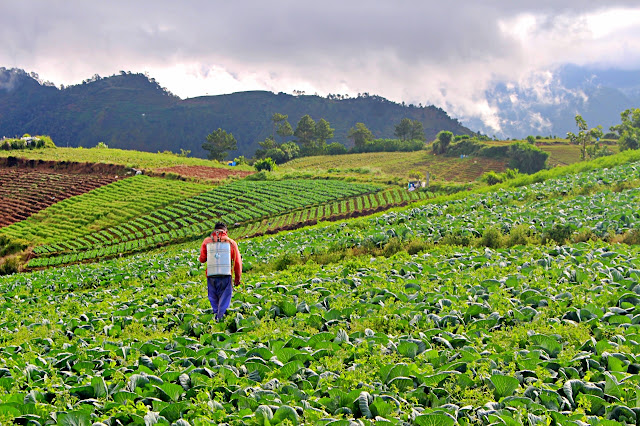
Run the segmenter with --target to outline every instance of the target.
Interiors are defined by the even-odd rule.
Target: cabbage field
[[[241,241],[240,248],[247,270],[223,323],[215,323],[207,298],[203,270],[197,260],[199,243],[100,262],[0,277],[0,423],[86,425],[98,424],[361,425],[386,424],[409,425],[499,424],[512,425],[594,425],[639,424],[640,414],[640,248],[628,243],[639,228],[638,190],[640,164],[631,163],[492,192],[472,194],[361,218]],[[319,262],[323,253],[342,252],[346,256],[328,263]],[[486,229],[495,230],[502,243],[495,246]],[[407,250],[415,240],[424,243],[420,250]]]

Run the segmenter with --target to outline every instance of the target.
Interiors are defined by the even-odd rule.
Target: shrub
[[[420,253],[433,248],[433,243],[426,241],[422,239],[412,239],[406,246],[406,250],[408,254],[413,255]]]
[[[384,246],[383,253],[385,257],[389,257],[396,253],[401,251],[404,250],[404,246],[402,242],[399,238],[395,237],[392,237]]]
[[[274,265],[274,269],[280,271],[284,270],[288,268],[293,265],[300,264],[302,263],[302,259],[297,255],[293,253],[286,253],[281,255],[275,260]]]
[[[235,161],[236,165],[246,165],[248,164],[248,160],[244,157],[246,156],[241,156],[234,158],[234,163]]]
[[[11,257],[3,259],[5,260],[0,262],[0,276],[7,275],[19,272],[19,262],[17,257]]]
[[[626,232],[622,235],[621,242],[630,245],[636,245],[640,244],[640,229],[631,229]]]
[[[263,171],[258,172],[248,176],[244,179],[254,181],[264,181],[268,180],[268,178],[267,171],[263,170]]]
[[[52,140],[52,139],[50,136],[46,135],[40,135],[42,136],[38,136],[44,143],[44,148],[56,148],[56,146]]]
[[[480,180],[487,183],[489,185],[493,185],[498,184],[503,182],[503,177],[499,174],[494,171],[490,171],[485,173],[481,176]]]
[[[28,245],[20,241],[16,241],[12,240],[8,237],[0,236],[0,257],[3,257],[12,254],[16,253],[25,249]]]
[[[436,140],[432,148],[434,153],[439,154],[444,154],[448,152],[449,146],[453,137],[453,133],[449,131],[443,131],[438,132]]]
[[[573,232],[573,227],[568,224],[563,225],[561,224],[555,224],[552,228],[547,230],[543,235],[543,244],[553,241],[561,245],[566,243],[571,236]]]
[[[510,167],[518,170],[524,173],[531,174],[546,168],[546,162],[549,154],[535,146],[520,142],[518,142],[509,146],[508,153],[510,160]]]
[[[534,145],[536,141],[536,138],[532,135],[528,135],[526,139],[529,144]]]
[[[512,227],[508,236],[507,236],[505,245],[510,247],[517,245],[526,245],[530,243],[534,243],[533,232],[529,226],[525,224],[519,224],[519,225]]]
[[[272,171],[276,170],[277,167],[275,161],[271,158],[270,157],[266,157],[266,158],[259,160],[255,162],[254,166],[257,171]]]
[[[346,147],[342,144],[337,142],[334,142],[326,146],[326,151],[327,155],[338,155],[344,154],[348,153]]]
[[[489,226],[489,227],[485,229],[482,236],[478,241],[478,246],[482,247],[482,246],[490,248],[497,248],[502,247],[503,243],[503,237],[501,232],[497,228],[493,226]]]

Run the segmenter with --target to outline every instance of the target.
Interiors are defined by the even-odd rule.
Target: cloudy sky
[[[295,89],[322,95],[333,93],[355,95],[363,91],[399,102],[433,104],[460,118],[481,116],[485,123],[499,127],[495,114],[485,98],[484,89],[497,81],[512,82],[536,90],[544,90],[545,80],[557,66],[567,63],[605,68],[640,69],[640,2],[608,0],[450,0],[329,0],[321,1],[275,0],[228,1],[200,0],[172,1],[0,0],[0,67],[22,68],[58,85],[77,84],[96,74],[107,76],[124,71],[145,72],[181,98],[255,90],[292,93]]]

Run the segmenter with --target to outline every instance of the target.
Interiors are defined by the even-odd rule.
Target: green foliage
[[[307,114],[302,117],[299,121],[294,132],[294,135],[297,139],[297,141],[303,150],[309,150],[314,143],[315,137],[315,130],[316,124],[314,120]]]
[[[591,150],[588,149],[592,143],[592,141],[596,141],[603,136],[602,126],[598,126],[589,130],[587,124],[582,115],[576,115],[575,118],[576,124],[579,130],[578,135],[571,132],[567,132],[567,137],[571,142],[580,146],[581,150],[581,159],[585,160],[588,154],[599,153],[599,146],[596,145],[595,149]]]
[[[408,118],[403,118],[400,123],[395,126],[394,135],[398,138],[404,141],[416,140],[424,142],[426,139],[422,122],[416,120],[412,120]]]
[[[528,135],[526,139],[528,144],[534,145],[536,141],[536,137],[532,136],[534,135]]]
[[[209,151],[208,158],[212,160],[223,161],[227,155],[229,150],[237,150],[237,142],[233,134],[229,133],[219,128],[215,131],[207,135],[206,142],[202,144],[202,149]]]
[[[234,158],[234,162],[239,166],[240,165],[248,165],[249,163],[245,156],[241,156]]]
[[[329,155],[340,155],[348,153],[346,147],[342,144],[338,142],[334,142],[332,143],[327,145],[326,148],[326,154]]]
[[[277,168],[276,163],[272,158],[268,157],[266,157],[266,158],[258,160],[254,163],[254,166],[257,171],[275,171]]]
[[[276,134],[282,138],[282,143],[285,143],[286,138],[293,135],[293,131],[292,127],[288,121],[288,115],[279,113],[274,113],[272,116],[272,120],[274,128],[273,136],[274,140]]]
[[[13,274],[19,272],[20,263],[18,258],[14,256],[9,256],[11,257],[0,258],[0,276]]]
[[[419,140],[406,140],[406,141],[398,139],[374,139],[376,140],[367,141],[364,145],[358,146],[354,146],[351,151],[353,153],[378,152],[412,152],[425,149],[425,143]]]
[[[613,132],[616,132],[618,136],[618,144],[620,151],[631,150],[640,148],[640,108],[630,108],[621,113],[621,124],[613,126],[609,129]]]
[[[22,74],[19,79],[30,80],[28,84],[17,85],[17,90],[2,95],[8,100],[0,105],[1,129],[0,136],[24,134],[25,129],[45,129],[69,146],[93,147],[97,141],[103,140],[111,148],[145,150],[178,152],[180,148],[191,150],[194,157],[206,158],[208,152],[201,148],[203,136],[216,129],[211,125],[221,126],[234,135],[238,143],[238,152],[232,154],[250,156],[260,147],[256,144],[271,134],[280,143],[291,139],[288,135],[283,139],[271,119],[274,112],[287,116],[293,128],[304,113],[316,118],[324,117],[335,130],[333,140],[346,144],[349,129],[357,122],[365,122],[377,137],[392,138],[395,124],[405,117],[422,121],[429,140],[435,136],[434,128],[451,130],[461,134],[470,131],[451,118],[443,110],[434,106],[416,107],[402,105],[377,96],[363,96],[355,99],[340,97],[300,96],[264,91],[254,91],[181,100],[144,74],[126,73],[99,79],[92,79],[83,84],[66,87],[62,90],[40,84],[27,74],[18,70],[8,70]],[[373,110],[379,118],[368,122]],[[27,111],[47,111],[47,114],[32,114]],[[248,109],[248,105],[265,107]],[[74,105],[74,110],[69,110],[68,105]]]
[[[483,174],[480,179],[484,182],[485,182],[489,185],[493,185],[504,182],[502,176],[494,171],[490,171]]]
[[[546,162],[549,155],[548,153],[535,146],[520,142],[517,142],[509,146],[508,153],[510,160],[509,166],[513,169],[517,169],[523,173],[532,174],[546,168]]]
[[[493,226],[489,226],[483,231],[482,236],[478,242],[478,245],[482,247],[494,248],[498,248],[503,246],[503,238],[502,234],[499,229]]]
[[[333,138],[335,129],[331,128],[329,122],[322,118],[315,124],[315,138],[318,143],[323,146],[329,139]]]
[[[358,122],[355,126],[350,129],[348,134],[348,138],[352,140],[355,148],[359,149],[365,146],[367,142],[371,141],[374,137],[371,131],[367,127],[364,123]]]
[[[438,133],[436,140],[433,144],[432,149],[434,153],[439,154],[446,154],[448,150],[449,146],[453,138],[453,133],[449,131],[445,131],[443,130]]]
[[[517,178],[519,174],[519,169],[513,169],[507,168],[503,173],[498,173],[494,171],[490,171],[485,173],[481,176],[480,180],[490,185],[495,185],[501,183]]]
[[[26,242],[12,238],[0,234],[0,258],[9,255],[19,252],[25,249],[28,245]]]
[[[101,141],[94,147],[97,149],[108,149],[108,145]]]
[[[50,137],[45,135],[39,135],[32,137],[27,134],[21,139],[4,138],[0,140],[0,150],[8,151],[11,150],[31,150],[43,148],[55,148],[55,145]]]
[[[519,178],[536,184],[437,200],[364,218],[239,241],[247,272],[222,322],[214,322],[203,285],[204,275],[194,259],[201,238],[181,247],[168,247],[142,255],[0,278],[0,296],[6,309],[0,310],[0,391],[2,420],[83,425],[102,421],[121,424],[287,424],[410,423],[422,425],[482,424],[512,424],[635,423],[637,396],[638,309],[640,298],[634,290],[640,268],[640,247],[598,241],[569,245],[512,247],[506,250],[494,244],[506,230],[527,240],[524,227],[531,226],[540,232],[566,225],[587,228],[600,235],[639,229],[637,162],[564,175],[557,171]],[[492,243],[479,247],[450,247],[435,243],[447,230],[461,241]],[[254,196],[278,185],[310,183],[282,181],[238,192]],[[610,166],[631,153],[599,160],[580,167]],[[577,198],[568,192],[572,188],[592,188]],[[618,192],[611,189],[622,182],[632,186]]]

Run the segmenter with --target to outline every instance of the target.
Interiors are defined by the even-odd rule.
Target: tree
[[[352,140],[356,148],[360,148],[364,146],[367,142],[373,140],[374,137],[372,133],[366,126],[364,123],[358,122],[355,126],[349,130],[348,134],[348,138]]]
[[[284,143],[287,137],[292,136],[294,132],[293,131],[292,127],[289,122],[285,120],[277,126],[276,132],[278,136],[282,137],[282,142]]]
[[[410,138],[412,126],[412,120],[408,118],[403,118],[400,123],[395,126],[394,135],[398,138],[402,140],[406,140]]]
[[[315,135],[315,122],[309,115],[305,115],[300,119],[294,132],[294,135],[298,140],[302,147],[310,145],[314,139]]]
[[[517,142],[509,146],[508,151],[508,155],[510,159],[509,167],[513,169],[517,169],[521,172],[531,174],[536,172],[545,168],[549,154],[534,145],[522,142]]]
[[[287,161],[289,161],[300,156],[300,148],[295,142],[291,141],[281,144],[280,148],[286,155]]]
[[[315,136],[316,140],[320,142],[320,145],[324,145],[328,139],[333,138],[335,129],[331,128],[329,122],[322,118],[316,123],[315,130]]]
[[[338,142],[334,142],[332,143],[327,145],[326,149],[326,153],[329,155],[337,155],[346,154],[347,150],[345,146]]]
[[[410,140],[414,140],[425,141],[426,139],[424,132],[423,124],[418,120],[412,120],[408,118],[403,118],[400,123],[395,126],[394,135],[398,138],[404,141]]]
[[[619,135],[618,142],[620,151],[631,149],[636,149],[640,148],[640,108],[630,108],[621,113],[621,124],[613,126],[609,129],[613,132],[615,132]]]
[[[439,154],[444,154],[447,152],[449,145],[453,138],[453,133],[449,131],[445,131],[443,130],[438,133],[436,140],[433,145],[433,149],[434,153]]]
[[[277,167],[273,159],[272,159],[268,157],[267,158],[259,160],[255,162],[254,166],[257,171],[263,171],[261,170],[269,171],[273,171],[277,169]]]
[[[286,138],[287,137],[293,135],[293,131],[292,127],[288,121],[288,115],[283,114],[279,113],[274,113],[271,118],[273,122],[273,137],[275,140],[275,135],[281,136],[283,138],[282,140],[283,144]]]
[[[579,114],[574,117],[579,131],[577,135],[571,132],[567,132],[567,137],[572,143],[580,145],[581,149],[581,159],[585,161],[587,154],[587,146],[591,144],[592,139],[599,139],[603,134],[601,125],[588,130],[587,121]]]
[[[218,129],[206,137],[207,142],[203,143],[202,148],[207,151],[209,151],[208,158],[212,160],[223,161],[227,155],[229,150],[233,150],[237,149],[237,142],[234,136],[230,133],[228,133],[220,128]]]
[[[411,126],[410,139],[413,140],[426,141],[426,137],[424,132],[424,128],[422,122],[418,120],[413,120],[411,124]]]

